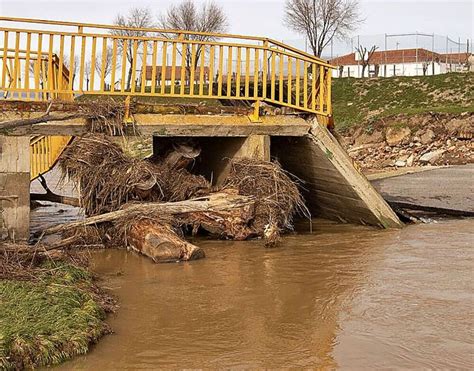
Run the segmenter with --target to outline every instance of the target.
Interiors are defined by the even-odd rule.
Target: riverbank
[[[442,75],[431,76],[361,79],[346,78],[336,79],[333,84],[335,121],[341,144],[345,147],[349,154],[363,170],[406,168],[425,166],[461,165],[474,162],[474,92],[469,87],[474,84],[474,73],[451,73]]]
[[[383,118],[396,116],[401,114],[410,116],[429,113],[444,113],[461,114],[465,112],[474,112],[474,93],[472,87],[474,83],[474,73],[452,73],[429,76],[378,78],[366,78],[362,79],[350,78],[333,79],[332,91],[333,95],[333,110],[337,129],[344,131],[359,126],[369,128],[371,124]]]
[[[81,354],[85,354],[92,344],[96,343],[100,337],[110,332],[110,328],[105,322],[106,313],[113,311],[115,307],[114,300],[97,287],[93,276],[83,264],[77,264],[84,258],[74,257],[47,257],[40,253],[23,256],[11,251],[11,247],[3,244],[0,248],[1,255],[0,260],[0,311],[2,321],[0,331],[0,369],[20,369],[54,365]]]
[[[474,113],[467,112],[460,114],[431,113],[412,115],[402,114],[377,120],[369,125],[361,124],[341,132],[341,142],[351,156],[363,170],[425,166],[462,165],[474,162]]]

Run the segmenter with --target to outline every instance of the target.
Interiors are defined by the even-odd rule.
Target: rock
[[[422,134],[420,138],[420,142],[423,144],[427,144],[431,143],[436,136],[433,130],[429,129],[424,133]]]
[[[356,138],[354,144],[357,146],[367,144],[369,144],[380,143],[384,141],[382,133],[379,131],[375,131],[370,134],[366,133],[363,133]]]
[[[414,136],[413,141],[416,142],[421,142],[421,138],[418,136]]]
[[[359,152],[363,150],[367,150],[371,148],[379,146],[375,143],[372,144],[367,144],[356,146],[354,146],[349,149],[348,150],[349,153],[354,153]]]
[[[441,150],[437,150],[429,152],[428,152],[422,155],[419,160],[420,162],[433,164],[434,162],[440,158],[445,151],[440,149]]]
[[[465,122],[464,120],[460,119],[454,119],[447,121],[445,125],[446,131],[450,134],[456,134],[461,127]]]
[[[411,130],[407,127],[402,127],[404,128],[388,128],[386,134],[386,141],[388,145],[393,146],[400,144],[409,138],[411,134]]]
[[[388,159],[385,159],[385,160],[381,162],[381,167],[383,168],[387,167],[392,166],[393,163],[392,160]]]
[[[466,122],[458,129],[456,133],[456,137],[460,139],[473,139],[474,137],[474,122]]]
[[[395,166],[398,167],[404,167],[406,166],[406,162],[401,160],[397,160],[395,163]]]
[[[352,144],[353,144],[353,138],[345,136],[341,136],[340,138],[339,136],[339,141],[342,146],[346,147]]]
[[[352,135],[349,135],[354,139],[355,139],[360,136],[364,132],[362,128],[363,127],[357,127],[354,131],[353,129]]]
[[[407,158],[406,162],[406,166],[410,167],[413,166],[414,158],[414,154],[412,154]]]

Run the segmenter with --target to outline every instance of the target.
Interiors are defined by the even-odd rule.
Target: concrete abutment
[[[303,194],[313,216],[344,222],[377,226],[385,228],[399,227],[403,225],[390,207],[365,177],[355,167],[352,160],[326,127],[313,120],[309,133],[301,136],[287,136],[251,135],[244,137],[192,137],[192,141],[201,148],[201,153],[194,165],[194,171],[203,175],[215,185],[221,185],[229,172],[230,160],[241,157],[252,158],[264,160],[277,159],[286,170],[304,181]],[[178,137],[154,137],[154,150],[158,151],[165,145],[175,140],[183,140]]]
[[[16,137],[0,136],[0,240],[20,241],[29,239],[30,195],[30,137]]]

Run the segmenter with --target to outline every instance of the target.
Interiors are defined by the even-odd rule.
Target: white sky
[[[474,32],[474,0],[444,1],[423,0],[419,1],[400,0],[396,1],[388,0],[361,0],[361,14],[366,20],[355,33],[363,35],[392,33],[421,32],[447,35],[456,40],[460,37],[463,43],[468,38],[473,38]],[[5,16],[51,19],[98,23],[111,23],[117,12],[126,13],[131,6],[148,6],[157,15],[171,4],[177,1],[163,0],[156,1],[146,0],[127,1],[119,0],[86,0],[82,1],[72,0],[0,0],[0,15]],[[282,23],[284,0],[214,0],[223,6],[229,18],[230,27],[229,32],[235,33],[265,36],[281,40],[290,40],[302,38],[285,28]]]

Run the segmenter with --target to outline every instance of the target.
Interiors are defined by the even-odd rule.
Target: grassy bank
[[[333,79],[333,105],[334,115],[337,127],[343,130],[352,126],[389,116],[400,114],[415,114],[429,112],[442,112],[451,113],[474,112],[474,73],[452,73],[443,75],[429,76],[362,79],[349,78]]]
[[[0,280],[0,311],[1,315],[0,336],[0,369],[19,369],[58,364],[76,355],[87,353],[90,344],[95,342],[104,334],[108,332],[108,327],[103,321],[105,317],[105,307],[91,277],[85,269],[63,262],[46,260],[33,269],[28,268],[30,273],[22,277]]]

